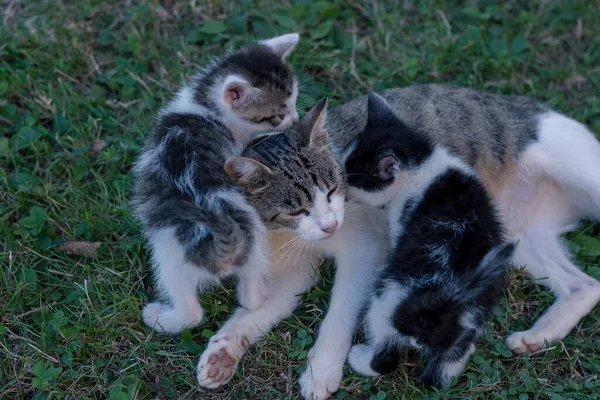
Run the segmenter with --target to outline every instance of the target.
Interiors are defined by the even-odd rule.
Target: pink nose
[[[338,227],[338,222],[336,221],[335,220],[332,224],[325,226],[322,227],[322,230],[327,233],[333,233]]]

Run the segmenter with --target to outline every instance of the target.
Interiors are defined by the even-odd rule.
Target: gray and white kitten
[[[267,278],[265,229],[256,212],[244,199],[232,180],[224,171],[225,162],[230,157],[240,154],[247,144],[260,132],[286,129],[299,119],[296,111],[297,79],[286,59],[298,42],[298,34],[288,34],[246,46],[218,58],[191,79],[159,113],[155,126],[134,168],[135,176],[134,208],[151,246],[154,274],[160,293],[169,304],[157,302],[146,304],[142,313],[145,324],[159,331],[176,333],[198,324],[203,319],[203,311],[197,299],[197,291],[224,277],[234,275],[239,277],[238,294],[240,303],[247,308],[256,308],[262,301],[264,282]]]

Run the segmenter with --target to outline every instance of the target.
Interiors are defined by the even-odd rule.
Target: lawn
[[[447,82],[499,93],[531,95],[600,132],[600,14],[596,1],[433,1],[308,0],[223,2],[216,0],[162,1],[82,1],[2,0],[0,7],[0,233],[3,243],[0,258],[0,399],[94,398],[298,399],[298,378],[328,302],[333,269],[328,265],[323,282],[304,295],[304,305],[248,353],[230,384],[216,391],[199,390],[193,370],[208,339],[235,307],[234,294],[227,285],[201,297],[208,316],[201,326],[174,337],[156,334],[141,324],[140,308],[155,293],[148,269],[148,253],[137,222],[130,215],[131,166],[159,108],[192,72],[217,54],[250,41],[292,31],[301,33],[301,43],[290,59],[301,78],[300,110],[326,94],[334,105],[372,90],[428,82]],[[414,355],[407,355],[397,373],[381,379],[368,379],[352,374],[348,367],[337,398],[384,399],[441,398],[600,399],[600,320],[598,307],[562,342],[530,356],[513,357],[503,344],[508,333],[526,328],[553,302],[551,294],[515,271],[503,305],[497,309],[484,340],[455,386],[447,392],[427,392],[414,381],[423,363]],[[568,237],[580,266],[600,279],[600,230],[588,221]],[[61,244],[71,241],[99,242],[99,248],[89,248],[91,257],[67,253]]]

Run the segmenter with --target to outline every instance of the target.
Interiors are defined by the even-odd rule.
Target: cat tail
[[[221,260],[226,264],[233,263],[236,257],[242,250],[246,242],[246,236],[244,231],[238,221],[248,221],[248,216],[246,212],[242,210],[236,210],[225,212],[212,210],[198,206],[189,200],[173,199],[168,202],[151,214],[150,221],[157,225],[168,223],[172,223],[177,220],[182,221],[186,221],[198,224],[204,225],[213,236],[215,255],[215,259]]]
[[[491,299],[496,297],[494,292],[503,290],[507,269],[515,250],[516,246],[516,242],[508,242],[491,249],[483,258],[477,267],[471,272],[462,276],[462,283],[463,289],[473,297],[486,296],[487,293]]]

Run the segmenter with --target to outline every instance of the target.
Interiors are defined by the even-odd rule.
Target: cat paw
[[[241,358],[245,352],[249,347],[249,341],[245,336],[236,334],[226,333],[214,335],[210,340],[208,346],[200,358],[197,370],[197,378],[199,385],[206,388],[213,389],[226,384],[233,376]]]
[[[381,375],[373,370],[370,365],[373,358],[374,353],[372,348],[365,344],[355,344],[351,349],[348,355],[348,362],[350,366],[354,371],[363,375],[375,377]]]
[[[537,351],[545,347],[545,343],[546,339],[543,331],[538,331],[531,329],[527,331],[516,332],[510,335],[506,340],[507,347],[516,355],[521,355],[525,353]]]
[[[142,311],[142,318],[145,324],[149,327],[160,333],[175,334],[179,333],[185,329],[193,327],[199,324],[203,317],[203,312],[200,307],[193,312],[184,313],[171,307],[158,302],[155,302],[145,305]]]
[[[322,400],[329,399],[333,393],[337,391],[343,375],[343,363],[338,363],[324,353],[311,357],[309,352],[307,368],[300,378],[301,393],[305,400]]]

